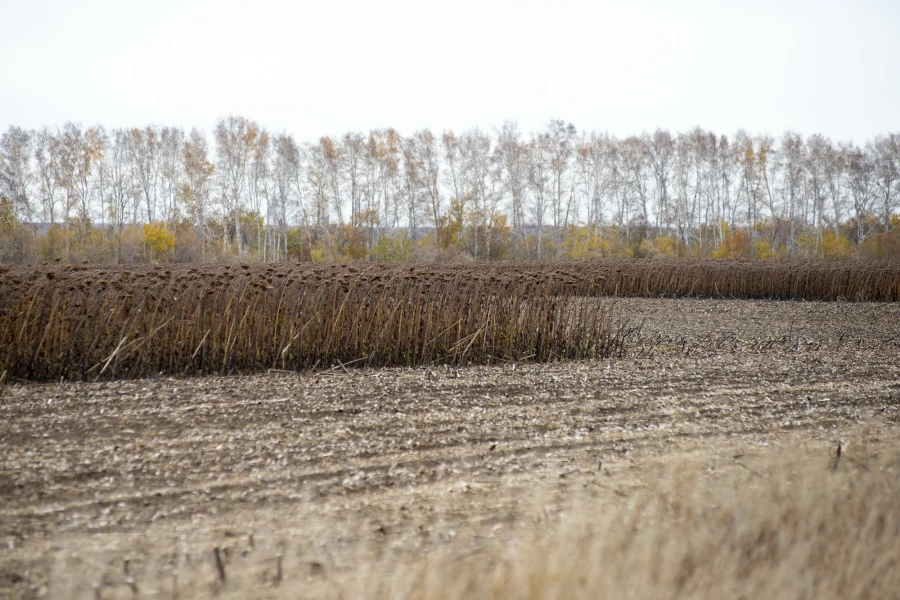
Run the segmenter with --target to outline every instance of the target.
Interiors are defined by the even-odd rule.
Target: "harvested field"
[[[558,597],[675,597],[892,598],[900,587],[900,435],[900,304],[696,299],[619,299],[615,308],[626,356],[562,362],[380,369],[340,369],[244,376],[6,385],[0,407],[0,596],[18,598]]]

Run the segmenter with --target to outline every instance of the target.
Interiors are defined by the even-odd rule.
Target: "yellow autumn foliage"
[[[175,247],[175,242],[176,238],[174,232],[168,230],[163,222],[155,222],[143,225],[144,244],[151,261],[165,261],[169,259]]]

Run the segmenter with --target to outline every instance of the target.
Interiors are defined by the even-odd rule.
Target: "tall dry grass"
[[[387,577],[375,574],[356,581],[349,596],[374,599],[417,598],[433,600],[492,599],[574,599],[630,598],[643,599],[686,598],[717,600],[723,598],[808,599],[900,599],[900,462],[895,451],[890,461],[876,465],[845,464],[842,473],[829,473],[824,460],[774,468],[722,489],[697,473],[698,466],[684,466],[659,490],[629,506],[600,515],[585,501],[564,516],[560,528],[551,535],[538,529],[526,532],[506,551],[460,558],[449,553],[429,561],[409,561]]]

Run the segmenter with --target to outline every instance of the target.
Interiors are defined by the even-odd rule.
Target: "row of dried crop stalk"
[[[826,260],[765,260],[693,259],[637,260],[615,259],[590,261],[530,261],[475,263],[377,263],[226,265],[209,264],[190,266],[138,265],[130,267],[58,265],[31,267],[0,267],[0,285],[13,290],[31,285],[43,277],[60,277],[59,285],[71,287],[91,283],[107,286],[164,280],[169,284],[204,278],[203,284],[226,283],[242,273],[270,284],[272,279],[286,278],[311,283],[347,282],[351,277],[361,282],[424,278],[434,282],[454,281],[463,286],[517,282],[543,285],[545,291],[557,295],[679,297],[721,297],[807,300],[900,301],[900,261]]]
[[[697,260],[670,259],[666,260],[615,260],[598,262],[594,268],[598,275],[606,277],[598,292],[603,295],[650,297],[702,297],[748,299],[891,302],[900,301],[900,261],[828,260],[738,260],[704,259]]]
[[[900,301],[900,264],[856,261],[597,260],[591,261],[436,264],[432,263],[215,265],[135,267],[52,265],[0,269],[0,376],[34,380],[81,379],[250,372],[271,369],[295,370],[326,367],[488,363],[497,361],[600,357],[623,352],[622,335],[614,330],[608,296],[695,296],[817,300]]]
[[[622,349],[612,330],[611,303],[600,299],[582,300],[548,291],[548,283],[540,278],[471,279],[465,275],[430,277],[403,269],[364,269],[325,276],[285,265],[253,268],[89,269],[44,268],[1,275],[6,280],[0,294],[0,368],[8,377],[33,380],[129,378],[161,374],[174,375],[247,373],[270,369],[296,370],[331,367],[367,367],[486,363],[502,361],[605,357]]]

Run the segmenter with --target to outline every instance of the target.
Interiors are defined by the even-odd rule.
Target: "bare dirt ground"
[[[503,543],[510,532],[562,507],[575,494],[589,493],[599,509],[624,503],[657,486],[671,462],[692,456],[716,471],[747,478],[763,476],[773,455],[820,457],[825,466],[842,436],[863,424],[874,431],[891,431],[900,421],[900,304],[635,299],[617,301],[616,314],[628,333],[628,357],[613,360],[541,364],[295,373],[273,372],[251,377],[141,380],[100,383],[10,384],[0,392],[0,597],[174,597],[187,579],[207,581],[212,594],[252,580],[254,597],[275,597],[282,582],[295,581],[304,596],[326,596],[347,572],[394,557],[418,556],[451,543],[465,552]]]

